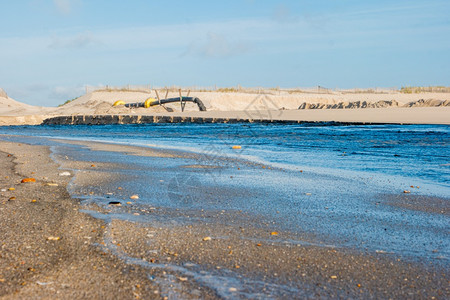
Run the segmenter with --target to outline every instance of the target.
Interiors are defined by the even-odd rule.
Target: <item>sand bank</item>
[[[449,296],[447,271],[436,265],[408,262],[386,253],[366,254],[348,249],[306,243],[299,237],[283,231],[271,232],[270,226],[257,228],[252,226],[255,222],[249,216],[232,211],[190,211],[192,225],[178,225],[176,220],[187,212],[132,204],[102,208],[90,203],[82,205],[68,196],[65,186],[70,178],[59,175],[62,170],[48,157],[49,151],[46,147],[28,146],[2,142],[0,146],[2,166],[0,182],[2,188],[15,187],[14,191],[1,191],[1,213],[3,243],[0,262],[0,295],[13,299],[32,297],[59,298],[151,298],[161,296],[188,298],[244,297],[250,295],[302,298],[308,297],[345,298],[445,298]],[[97,161],[79,162],[68,159],[63,167],[79,169],[90,180],[84,181],[86,195],[101,191],[100,183],[104,184],[108,173],[113,174],[114,169],[126,167],[121,165],[103,165]],[[132,215],[154,215],[155,222],[144,224],[107,217],[104,222],[80,213],[79,208],[98,212],[104,218],[126,209]],[[229,279],[230,271],[241,279],[247,288],[240,286],[238,282]],[[36,183],[20,184],[24,177],[36,177]],[[173,220],[171,227],[159,222],[158,218]],[[127,149],[134,155],[141,155],[143,151]],[[114,149],[113,144],[101,150]],[[100,149],[96,143],[89,148]],[[197,223],[196,219],[211,221]],[[98,171],[92,172],[93,164]],[[187,168],[180,168],[179,173]]]
[[[155,92],[130,91],[97,91],[82,96],[62,106],[50,108],[27,105],[6,97],[0,97],[0,125],[36,125],[41,123],[44,119],[55,116],[90,115],[155,115],[215,118],[219,117],[265,119],[322,122],[336,121],[340,122],[392,123],[425,124],[450,124],[450,93],[428,93],[406,94],[398,92],[374,93],[345,92],[314,93],[265,90],[260,93],[226,92],[193,92],[189,95],[202,99],[208,112],[199,112],[196,104],[187,103],[183,113],[179,103],[174,103],[163,106],[154,106],[148,109],[142,108],[111,107],[116,100],[122,100],[128,103],[145,101],[149,97],[156,98]],[[166,97],[178,97],[178,92],[169,92]],[[164,92],[160,91],[160,97],[166,96]]]

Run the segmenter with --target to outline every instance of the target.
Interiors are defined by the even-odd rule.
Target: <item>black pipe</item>
[[[196,97],[181,97],[181,101],[179,96],[175,98],[172,98],[157,100],[156,99],[150,103],[150,106],[154,106],[162,104],[172,103],[179,102],[192,102],[196,104],[199,108],[200,111],[206,111],[206,107],[200,99]],[[125,104],[125,107],[134,108],[146,107],[145,106],[145,102],[139,102],[135,103],[129,103]]]

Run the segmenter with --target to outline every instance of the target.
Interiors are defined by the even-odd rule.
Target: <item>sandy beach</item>
[[[204,165],[201,154],[164,149],[93,142],[24,137],[23,143],[15,141],[13,135],[0,135],[0,160],[3,167],[0,174],[0,211],[2,248],[0,254],[0,298],[5,299],[44,298],[72,299],[87,298],[153,299],[280,298],[347,298],[366,299],[389,298],[446,299],[449,295],[445,251],[440,261],[441,244],[427,257],[420,253],[417,259],[392,252],[325,242],[314,227],[317,221],[304,221],[305,230],[293,231],[275,226],[276,222],[259,218],[242,210],[187,208],[191,203],[188,197],[203,185],[195,180],[190,191],[180,191],[157,177],[160,171],[181,182],[196,172],[203,175],[221,171],[223,164],[230,180],[248,172],[247,180],[257,173],[263,181],[271,178],[269,165],[216,157],[220,167]],[[1,98],[0,125],[39,125],[48,117],[78,115],[140,115],[277,120],[311,122],[336,122],[384,124],[450,124],[449,93],[402,94],[398,93],[363,94],[359,93],[324,94],[268,92],[264,94],[203,92],[192,95],[202,99],[208,111],[202,112],[191,102],[182,113],[178,104],[135,109],[111,106],[115,101],[138,102],[151,97],[151,93],[123,91],[101,91],[90,93],[57,108],[29,106],[7,97]],[[168,185],[163,191],[174,201],[181,201],[178,208],[159,206],[132,200],[132,195],[139,192],[138,186],[125,187],[117,186],[138,179],[129,172],[138,172],[139,165],[128,162],[103,162],[101,156],[114,154],[154,161],[149,167],[155,174],[151,182]],[[378,195],[374,205],[403,210],[414,218],[413,211],[435,214],[437,220],[448,217],[448,199],[425,194],[408,198],[397,194]],[[242,190],[215,183],[200,198],[220,206],[225,195],[238,200],[244,192],[252,202],[263,194],[256,186]],[[108,204],[92,200],[106,196],[123,200]],[[84,152],[83,160],[75,157],[72,146]],[[21,183],[24,178],[33,178],[36,182]],[[405,226],[406,233],[413,236],[415,231]],[[337,187],[341,179],[331,177]],[[277,171],[281,177],[286,172],[282,168]],[[327,209],[319,218],[328,218]],[[326,192],[326,188],[319,188],[316,193]],[[364,181],[358,180],[362,193]],[[277,199],[276,189],[270,199]],[[311,176],[311,188],[315,179]]]
[[[142,1],[32,0],[2,2],[0,45],[0,300],[39,299],[265,299],[450,299],[450,41],[450,1],[251,1]]]
[[[90,157],[85,161],[73,161],[68,157],[61,166],[49,158],[50,150],[45,146],[32,146],[22,143],[1,141],[0,146],[0,158],[2,166],[0,181],[2,190],[0,211],[2,248],[0,254],[0,295],[2,299],[45,298],[72,299],[76,298],[167,299],[177,298],[190,299],[265,297],[271,295],[277,298],[351,298],[364,299],[391,298],[444,299],[448,297],[448,269],[436,263],[406,260],[395,255],[367,252],[306,242],[306,238],[286,231],[273,232],[272,225],[254,226],[259,221],[244,213],[223,210],[215,211],[166,209],[142,205],[134,205],[134,200],[124,200],[122,206],[109,205],[101,207],[91,202],[80,203],[78,199],[71,199],[65,188],[72,176],[60,176],[67,171],[73,176],[73,169],[81,170],[85,179],[76,183],[87,196],[103,193],[116,181],[113,171],[128,167],[122,164],[105,164]],[[182,159],[183,156],[161,150],[155,150],[82,142],[91,151],[126,151],[134,156],[165,160]],[[151,214],[153,223],[136,222],[113,217],[121,211],[137,217]],[[244,285],[228,280],[227,270],[232,270]],[[186,217],[187,212],[192,224],[177,224],[177,219]],[[23,178],[35,178],[37,182],[21,183]],[[97,219],[83,212],[98,213]],[[161,220],[174,220],[169,227]],[[133,193],[115,188],[117,193]],[[449,214],[444,205],[444,210],[436,213]],[[221,193],[213,189],[210,194]],[[195,222],[196,219],[209,221]]]

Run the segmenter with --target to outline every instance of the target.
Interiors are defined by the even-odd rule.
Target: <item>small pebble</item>
[[[71,173],[66,171],[66,172],[59,173],[59,176],[71,176]]]
[[[208,236],[209,237],[205,237],[204,236],[203,241],[210,241],[212,238]]]

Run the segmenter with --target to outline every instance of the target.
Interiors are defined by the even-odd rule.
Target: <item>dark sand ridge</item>
[[[183,298],[214,297],[216,292],[204,287],[206,278],[199,272],[186,272],[187,263],[196,265],[199,269],[214,275],[233,270],[244,282],[248,281],[254,289],[245,288],[225,282],[219,292],[223,295],[245,297],[246,293],[296,297],[405,298],[448,298],[448,271],[433,265],[400,261],[394,256],[364,254],[354,251],[303,244],[301,239],[286,232],[271,233],[269,229],[254,228],[248,216],[226,211],[211,212],[191,211],[192,217],[211,218],[211,223],[165,226],[157,222],[158,216],[175,220],[180,211],[130,205],[107,208],[111,212],[124,209],[136,214],[154,214],[156,221],[144,225],[114,219],[106,224],[79,212],[80,205],[69,197],[65,189],[68,179],[58,175],[57,165],[49,159],[49,149],[42,147],[2,143],[0,157],[3,166],[0,180],[1,188],[16,187],[15,191],[2,192],[0,211],[2,227],[8,229],[0,231],[2,243],[0,262],[0,294],[8,298],[42,297],[75,298],[118,298],[151,297],[177,295]],[[91,185],[105,180],[104,173],[93,173]],[[19,184],[22,177],[36,177],[37,183]],[[91,205],[80,207],[103,212],[102,208]],[[136,265],[126,265],[111,252]],[[14,153],[16,166],[6,153]],[[46,186],[45,182],[57,182],[59,186]],[[120,166],[105,166],[92,162],[99,167],[112,168]],[[50,236],[62,238],[56,241],[48,240]],[[152,281],[146,280],[149,273],[152,277]],[[292,240],[287,244],[279,241]],[[106,255],[101,251],[106,248]],[[14,196],[15,200],[7,201]]]

